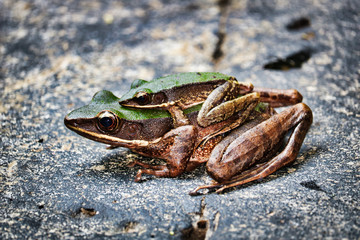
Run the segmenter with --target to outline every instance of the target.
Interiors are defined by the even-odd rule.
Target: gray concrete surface
[[[360,93],[359,86],[360,28],[359,1],[283,1],[200,1],[142,1],[23,1],[1,0],[0,5],[0,120],[1,124],[0,193],[0,239],[69,239],[73,238],[146,239],[280,239],[360,239],[359,172],[359,157]],[[190,71],[218,71],[236,76],[239,80],[250,81],[257,86],[298,89],[314,112],[314,121],[296,162],[261,181],[220,194],[191,197],[187,193],[196,186],[212,182],[203,168],[174,179],[158,179],[150,176],[142,183],[132,182],[137,170],[126,167],[133,159],[145,159],[125,149],[106,150],[104,145],[80,137],[65,128],[63,118],[70,110],[88,103],[97,90],[108,89],[121,97],[135,78],[150,79],[172,73]],[[299,27],[286,27],[302,18]],[[300,52],[286,62],[285,58]]]

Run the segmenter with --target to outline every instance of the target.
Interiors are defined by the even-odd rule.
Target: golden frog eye
[[[140,91],[136,93],[134,97],[136,99],[134,99],[137,103],[141,105],[145,105],[149,103],[151,99],[151,95],[148,93],[144,91]]]
[[[113,112],[105,110],[99,113],[97,118],[98,120],[98,126],[100,129],[101,130],[106,132],[110,132],[116,129],[119,124],[119,119]]]

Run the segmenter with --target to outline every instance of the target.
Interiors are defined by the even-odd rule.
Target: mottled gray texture
[[[359,173],[360,165],[359,158],[360,94],[359,85],[360,29],[359,1],[283,1],[221,1],[221,5],[214,1],[155,1],[22,1],[2,0],[0,4],[0,118],[1,122],[0,195],[0,238],[85,238],[178,239],[191,233],[185,231],[200,219],[208,219],[210,227],[206,235],[211,239],[267,238],[280,239],[339,238],[357,239],[360,235]],[[69,111],[89,102],[95,92],[102,89],[112,90],[118,97],[128,89],[131,81],[137,78],[149,79],[172,73],[190,71],[219,71],[253,83],[257,86],[298,89],[314,112],[314,121],[297,161],[258,183],[254,183],[220,195],[214,194],[192,197],[187,194],[193,188],[211,181],[203,168],[174,179],[158,179],[151,177],[141,183],[132,182],[137,170],[126,167],[134,159],[143,158],[125,149],[106,150],[103,145],[80,137],[65,128],[63,118]],[[284,58],[301,50],[311,51],[311,58],[299,68],[286,71],[264,70],[262,66],[279,58]],[[307,17],[311,22],[311,26],[293,31],[286,30],[286,25],[299,17]]]

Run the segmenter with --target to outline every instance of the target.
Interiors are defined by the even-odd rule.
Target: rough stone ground
[[[360,28],[359,1],[304,0],[236,1],[201,1],[132,0],[124,1],[23,1],[1,0],[0,5],[0,118],[1,122],[0,195],[0,239],[16,238],[39,239],[58,238],[173,239],[269,239],[358,239],[360,235],[359,162],[360,91],[359,86]],[[108,88],[120,97],[135,78],[150,79],[171,73],[191,71],[218,71],[236,76],[239,80],[252,81],[254,85],[279,88],[296,88],[303,94],[304,100],[313,110],[314,120],[297,161],[260,182],[246,185],[220,195],[214,194],[192,197],[187,194],[193,187],[211,182],[203,168],[174,179],[158,179],[151,177],[141,183],[132,182],[137,170],[125,166],[134,159],[143,158],[125,149],[106,150],[104,145],[82,138],[66,129],[62,118],[71,110],[89,102],[95,91]]]

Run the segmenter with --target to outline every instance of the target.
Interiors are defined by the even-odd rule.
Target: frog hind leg
[[[299,153],[302,143],[312,122],[312,113],[309,107],[303,103],[299,103],[270,118],[243,134],[219,152],[215,151],[210,158],[208,164],[208,172],[218,183],[199,187],[190,192],[190,195],[197,195],[200,190],[207,189],[218,188],[216,192],[221,192],[228,188],[238,186],[256,180],[260,180],[276,171],[280,168],[294,161]],[[268,161],[260,164],[255,165],[256,161],[260,160],[262,155],[259,151],[264,151],[264,145],[258,142],[255,135],[259,135],[263,140],[266,146],[270,146],[269,152],[278,143],[284,134],[294,127],[294,129],[284,149],[277,155]],[[265,131],[273,131],[276,129],[281,131],[276,133],[275,135]],[[241,170],[252,165],[253,167],[246,171]],[[236,145],[242,143],[247,146]],[[238,155],[237,152],[242,152],[243,154]],[[275,126],[272,130],[270,126]],[[230,152],[226,149],[230,147]],[[276,137],[278,140],[273,141]],[[253,146],[248,148],[251,144]],[[257,156],[253,158],[250,156]]]
[[[187,163],[191,154],[193,150],[196,138],[196,131],[195,127],[191,125],[179,127],[170,131],[161,138],[156,140],[152,142],[147,146],[143,148],[137,148],[132,150],[142,155],[159,158],[166,161],[166,165],[152,165],[136,161],[128,166],[133,167],[137,165],[143,167],[142,169],[139,169],[135,179],[136,182],[140,181],[142,174],[146,174],[153,175],[157,177],[174,177],[178,176],[183,173],[186,169]]]
[[[260,95],[260,102],[265,102],[269,103],[270,106],[274,108],[279,107],[283,107],[296,104],[301,102],[303,98],[301,94],[295,89],[276,89],[268,88],[254,87],[252,92],[258,92]]]

